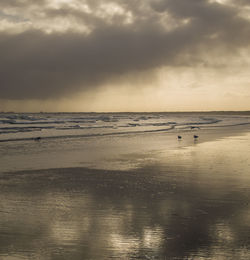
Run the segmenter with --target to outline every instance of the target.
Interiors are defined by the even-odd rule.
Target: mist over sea
[[[250,259],[250,156],[250,112],[196,112],[192,113],[21,113],[0,113],[0,259],[6,260],[13,259],[137,259]]]

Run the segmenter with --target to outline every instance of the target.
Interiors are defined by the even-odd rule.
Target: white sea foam
[[[23,140],[27,140],[34,139],[38,137],[45,138],[56,138],[81,137],[110,135],[131,134],[165,131],[170,131],[174,132],[198,130],[206,128],[223,127],[227,127],[250,124],[250,112],[226,113],[218,113],[213,113],[71,113],[47,113],[27,114],[0,113],[0,142],[6,141]]]

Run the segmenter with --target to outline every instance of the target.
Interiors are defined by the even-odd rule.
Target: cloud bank
[[[94,90],[125,75],[141,75],[142,71],[149,72],[162,67],[176,68],[181,66],[219,68],[233,65],[244,66],[250,62],[243,56],[250,48],[250,5],[248,0],[220,0],[215,1],[203,0],[149,0],[139,1],[129,0],[125,1],[119,0],[55,0],[51,1],[41,0],[32,1],[28,0],[1,0],[0,5],[0,99],[44,99],[69,96],[85,90]]]

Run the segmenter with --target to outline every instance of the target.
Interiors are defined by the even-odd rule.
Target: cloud
[[[84,90],[94,90],[101,86],[125,75],[147,72],[165,66],[169,67],[186,66],[228,66],[228,57],[232,57],[231,62],[239,56],[239,51],[249,47],[250,33],[250,20],[240,14],[246,11],[246,1],[241,1],[241,5],[224,4],[203,0],[164,0],[148,0],[138,3],[132,0],[124,1],[103,1],[99,0],[79,1],[75,0],[39,1],[13,1],[7,0],[0,3],[0,53],[1,57],[0,64],[0,99],[44,99],[69,96]]]

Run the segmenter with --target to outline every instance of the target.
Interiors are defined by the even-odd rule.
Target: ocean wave
[[[1,140],[0,138],[0,142],[19,141],[38,140],[39,137],[39,140],[58,139],[76,138],[80,138],[105,136],[115,136],[120,135],[137,134],[150,133],[163,132],[167,132],[173,129],[173,128],[166,128],[164,129],[147,130],[141,131],[128,131],[116,132],[102,133],[90,134],[86,134],[80,135],[82,134],[74,135],[75,134],[70,135],[66,135],[48,136],[43,136],[29,137],[19,138],[3,139]]]
[[[100,136],[107,135],[130,134],[165,131],[189,131],[207,128],[246,125],[250,124],[250,117],[240,113],[239,116],[229,114],[195,113],[111,113],[113,114],[87,113],[72,114],[66,113],[60,113],[58,114],[0,114],[0,127],[1,141],[12,140],[32,140],[38,136],[38,131],[41,131],[41,138],[64,138],[68,136]]]
[[[6,124],[17,125],[32,125],[49,124],[63,124],[67,122],[65,121],[34,121],[36,122],[32,121],[21,121],[21,122],[13,120],[0,120],[0,123]]]
[[[28,127],[0,127],[0,134],[12,133],[25,132],[40,131],[44,129],[54,129],[54,126],[40,127],[32,127],[26,126]]]
[[[57,127],[54,129],[59,130],[72,130],[77,129],[77,130],[81,129],[79,130],[94,129],[111,129],[115,127],[113,126],[86,126],[74,125],[76,126],[61,127],[62,128]]]

